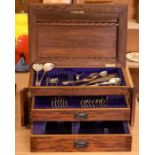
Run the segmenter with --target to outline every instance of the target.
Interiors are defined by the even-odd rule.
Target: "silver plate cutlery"
[[[73,72],[73,76],[72,73],[69,79],[69,75],[67,73],[63,74],[64,73],[56,74],[52,74],[52,78],[50,77],[45,77],[45,74],[50,71],[54,68],[54,64],[50,63],[46,63],[44,64],[33,64],[33,69],[36,73],[35,85],[38,86],[40,86],[44,78],[45,78],[45,85],[48,86],[58,86],[58,84],[61,85],[65,86],[69,85],[80,86],[97,86],[112,85],[116,85],[116,86],[121,84],[121,78],[116,74],[108,74],[108,72],[103,70],[104,71],[97,72],[93,72],[86,75],[88,76],[84,75],[87,74],[83,72],[74,74]],[[39,72],[40,72],[43,71],[43,73],[40,79],[39,78]],[[87,102],[86,100],[85,102]]]
[[[101,97],[94,99],[90,99],[86,97],[85,99],[81,99],[80,104],[81,108],[99,108],[104,107],[104,106],[106,102],[106,100],[102,97]]]
[[[51,97],[51,107],[53,108],[57,108],[55,109],[60,108],[68,108],[68,102],[66,98],[64,97]]]
[[[105,103],[106,103],[106,99],[102,97],[97,98],[93,99],[92,99],[89,97],[85,97],[81,99],[80,98],[80,102],[79,105],[80,103],[80,108],[99,108],[104,107]],[[67,97],[51,97],[51,107],[56,109],[63,108],[72,108],[68,106],[70,105],[69,104],[67,99],[65,98]],[[71,102],[70,104],[72,104]]]

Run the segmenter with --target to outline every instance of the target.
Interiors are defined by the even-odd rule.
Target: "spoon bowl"
[[[43,66],[43,70],[46,72],[52,70],[54,68],[54,64],[50,63],[45,63]]]
[[[117,84],[121,82],[121,79],[119,78],[111,78],[109,81],[109,83],[113,84]]]
[[[106,71],[101,71],[100,73],[99,71],[99,76],[104,77],[108,75],[108,72]]]
[[[33,64],[32,69],[33,67],[33,71],[34,70],[37,72],[41,71],[43,69],[43,65],[38,63],[37,64]]]
[[[115,78],[108,79],[110,80],[108,81],[96,84],[96,86],[110,85],[116,85],[120,84],[121,80],[122,79],[117,77]]]

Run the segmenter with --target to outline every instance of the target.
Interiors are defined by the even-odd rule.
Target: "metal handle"
[[[88,147],[88,141],[86,140],[76,140],[74,143],[74,147],[78,149],[80,149]]]
[[[77,119],[83,120],[88,118],[88,113],[84,112],[77,112],[79,113],[75,113],[74,118]]]

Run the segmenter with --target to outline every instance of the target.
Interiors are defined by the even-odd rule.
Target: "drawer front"
[[[33,122],[32,126],[31,145],[31,151],[36,152],[52,152],[50,151],[63,152],[83,151],[87,152],[88,151],[130,151],[131,149],[131,142],[132,136],[131,138],[129,126],[127,122],[115,121],[108,121],[110,122],[104,121],[106,122],[102,121],[100,122],[82,122],[78,123],[72,122]]]
[[[107,95],[109,96],[80,96],[82,97],[74,96],[62,96],[64,97],[52,96],[45,97],[43,96],[37,96],[33,98],[32,104],[31,115],[32,121],[80,121],[107,120],[130,120],[130,109],[128,101],[126,97],[122,95],[118,96],[113,96]]]
[[[35,87],[29,87],[30,90],[33,96],[39,96],[39,95],[43,96],[56,95],[62,96],[65,95],[72,95],[76,96],[87,95],[114,95],[112,94],[121,95],[121,94],[126,95],[129,91],[129,87],[125,86],[104,86],[104,88],[102,88],[98,86],[90,87],[92,86],[86,86],[83,88],[71,86],[61,87],[41,87],[43,88],[38,87],[38,89],[35,85]]]
[[[32,121],[59,121],[85,121],[102,120],[130,120],[130,109],[128,108],[115,108],[111,109],[105,109],[87,110],[75,110],[71,109],[63,110],[34,110],[33,108],[31,115]]]
[[[131,136],[129,135],[55,135],[53,136],[49,135],[44,135],[42,136],[31,136],[31,151],[34,152],[52,152],[50,151],[59,152],[65,152],[84,151],[102,151],[130,151],[131,149]]]

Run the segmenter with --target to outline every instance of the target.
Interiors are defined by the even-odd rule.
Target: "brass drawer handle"
[[[74,147],[78,149],[80,149],[88,147],[88,141],[86,140],[76,140],[74,143]]]
[[[75,113],[74,118],[77,119],[83,120],[88,118],[88,113],[84,112],[77,112],[79,113]]]

